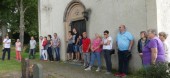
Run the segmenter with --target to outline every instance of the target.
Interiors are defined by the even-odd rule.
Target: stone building
[[[108,30],[110,31],[110,35],[114,38],[114,43],[116,39],[115,37],[118,32],[118,28],[120,24],[122,24],[126,25],[128,31],[132,33],[135,37],[135,44],[133,48],[132,54],[133,54],[132,58],[130,62],[130,69],[132,70],[136,70],[140,68],[141,68],[141,60],[139,56],[138,57],[137,46],[137,41],[139,38],[139,32],[151,28],[153,28],[159,31],[165,31],[170,34],[170,23],[169,25],[170,19],[170,0],[39,0],[39,35],[41,36],[45,36],[49,34],[57,33],[61,40],[61,59],[64,60],[66,59],[66,49],[67,45],[66,40],[67,32],[71,30],[71,28],[76,27],[81,31],[78,32],[87,31],[88,35],[93,40],[95,32],[96,33],[98,33],[102,35],[104,30]],[[117,54],[113,55],[112,54],[112,58],[113,68],[116,69],[118,68],[118,58]],[[104,60],[102,60],[104,65],[105,65]]]

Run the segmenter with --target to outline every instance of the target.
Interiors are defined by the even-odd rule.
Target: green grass
[[[13,46],[11,49],[11,59],[9,60],[7,60],[7,54],[6,52],[5,60],[4,61],[0,60],[0,73],[3,74],[1,73],[14,72],[20,72],[21,70],[21,62],[17,61],[15,57],[15,51]],[[23,52],[21,55],[22,55],[22,58],[28,58],[28,53]],[[0,59],[2,56],[2,51],[0,48]],[[36,53],[36,58],[40,58],[38,56],[38,53]]]

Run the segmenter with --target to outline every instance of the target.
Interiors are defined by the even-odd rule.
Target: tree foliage
[[[3,26],[7,26],[7,28],[10,28],[12,33],[19,33],[20,17],[19,9],[20,5],[19,5],[21,0],[0,0],[0,26],[5,25]],[[26,32],[30,35],[38,36],[38,0],[23,0],[23,7],[26,8],[24,15],[25,28],[25,32]]]

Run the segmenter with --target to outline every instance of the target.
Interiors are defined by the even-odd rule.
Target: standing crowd
[[[98,65],[97,72],[101,70],[101,56],[103,53],[104,57],[107,71],[106,74],[111,74],[112,68],[111,54],[113,49],[117,50],[119,66],[118,71],[118,73],[113,74],[116,76],[123,77],[127,75],[128,73],[128,68],[129,62],[132,56],[132,50],[134,43],[134,37],[131,33],[126,30],[126,26],[124,25],[120,25],[119,27],[119,31],[116,37],[116,48],[113,48],[113,38],[109,35],[109,31],[107,30],[106,29],[103,33],[104,35],[103,39],[98,33],[95,34],[95,38],[91,40],[91,39],[87,37],[87,33],[85,32],[81,33],[83,34],[78,34],[77,30],[74,27],[73,30],[68,32],[68,42],[67,55],[67,59],[68,61],[73,60],[74,62],[74,56],[73,56],[75,53],[75,61],[81,61],[83,57],[83,59],[85,68],[86,71],[91,70],[93,65],[96,59]],[[147,31],[141,31],[140,33],[140,37],[142,37],[138,40],[138,44],[137,46],[139,54],[139,55],[141,58],[144,68],[146,68],[152,65],[152,64],[156,64],[160,62],[169,62],[170,60],[169,54],[168,51],[168,46],[166,42],[167,34],[164,32],[160,32],[158,37],[156,30],[152,29],[148,29]]]
[[[73,30],[68,32],[68,39],[67,58],[68,61],[73,60],[74,62],[74,58],[73,56],[75,52],[75,56],[77,53],[79,57],[76,56],[75,59],[77,61],[81,60],[82,57],[84,62],[85,71],[91,70],[93,65],[94,65],[95,60],[97,60],[98,66],[96,72],[99,72],[101,69],[101,65],[102,65],[101,61],[101,57],[102,53],[103,53],[106,65],[107,72],[105,73],[107,74],[111,74],[112,69],[112,65],[111,56],[113,48],[113,38],[109,35],[109,31],[107,30],[106,29],[103,33],[104,37],[103,38],[97,33],[95,34],[95,38],[91,40],[91,39],[87,37],[87,33],[85,32],[81,33],[83,34],[78,34],[77,30],[74,27]],[[134,38],[132,34],[126,30],[126,29],[125,25],[120,25],[119,30],[120,31],[117,35],[116,39],[116,43],[118,52],[119,62],[119,72],[115,74],[115,76],[119,76],[124,77],[128,72],[128,65],[131,55],[132,45],[133,47],[134,42]],[[80,57],[79,55],[80,53]]]
[[[91,70],[93,66],[95,61],[97,61],[98,67],[95,72],[99,72],[101,69],[102,62],[101,61],[101,55],[103,54],[105,60],[106,66],[107,71],[106,74],[111,74],[112,69],[112,65],[111,56],[113,50],[116,50],[118,55],[118,73],[113,74],[116,76],[124,77],[128,74],[128,70],[129,60],[131,59],[132,55],[132,50],[134,43],[134,37],[131,33],[127,31],[125,25],[120,25],[119,27],[119,31],[116,37],[116,48],[113,48],[113,38],[109,35],[109,31],[105,30],[103,33],[104,37],[102,38],[98,33],[94,34],[95,38],[93,39],[88,38],[87,33],[87,32],[80,33],[74,28],[70,31],[68,32],[67,43],[68,44],[67,49],[67,61],[71,61],[78,62],[80,61],[84,63],[85,71],[87,71]],[[149,30],[140,32],[140,37],[141,37],[138,41],[137,50],[138,48],[139,55],[141,58],[144,68],[146,68],[153,64],[156,64],[160,62],[170,62],[170,60],[168,50],[168,46],[166,42],[167,34],[164,32],[160,32],[158,38],[156,30],[150,29]],[[53,37],[50,35],[44,37],[40,36],[40,49],[41,47],[40,55],[40,59],[43,60],[47,61],[48,60],[52,62],[55,60],[60,62],[60,43],[61,45],[60,38],[56,35],[58,34],[54,32]],[[3,61],[5,57],[5,53],[8,52],[8,60],[10,60],[10,45],[11,41],[7,35],[6,37],[3,41],[3,45],[4,47],[3,52],[2,59]],[[33,37],[31,37],[30,44],[29,58],[35,58],[35,52],[36,42]],[[21,43],[18,38],[15,44],[16,46],[16,58],[17,60],[21,60],[21,53],[20,55],[21,49]]]
[[[49,35],[46,37],[45,35],[44,39],[41,35],[40,38],[40,50],[41,48],[40,55],[40,59],[43,60],[48,61],[49,58],[49,61],[53,62],[54,60],[59,61],[60,61],[60,39],[57,35],[57,33],[54,33],[54,35],[53,39],[51,35]],[[55,53],[55,59],[54,57],[53,53],[54,55]]]

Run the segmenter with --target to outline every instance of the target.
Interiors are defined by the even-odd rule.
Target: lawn
[[[5,59],[6,58],[3,62],[1,59],[0,60],[0,71],[1,75],[2,73],[13,72],[20,72],[21,70],[21,62],[17,61],[15,58],[15,50],[13,46],[11,49],[11,60],[7,60],[7,52],[6,55]],[[22,58],[28,58],[28,53],[24,52],[22,54]],[[0,48],[0,58],[2,57],[2,51]],[[36,58],[38,58],[38,53],[36,53]]]

